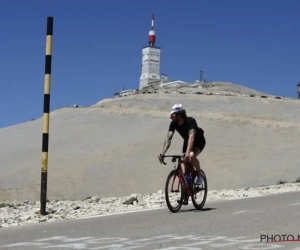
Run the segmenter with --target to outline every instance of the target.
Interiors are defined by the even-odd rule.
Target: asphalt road
[[[300,191],[282,194],[236,200],[212,202],[207,203],[202,211],[194,210],[192,204],[182,207],[181,211],[175,214],[170,213],[167,207],[155,210],[123,214],[72,220],[66,221],[45,223],[0,229],[0,249],[111,249],[150,249],[179,250],[214,249],[288,249],[300,250]],[[273,236],[273,240],[295,240],[282,242],[271,242]]]

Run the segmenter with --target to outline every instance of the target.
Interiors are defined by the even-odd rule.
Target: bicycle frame
[[[178,172],[179,179],[183,182],[185,190],[186,191],[188,196],[192,195],[192,191],[193,192],[190,188],[184,175],[181,164],[185,163],[181,160],[182,156],[180,155],[165,155],[164,158],[167,157],[172,157],[172,162],[174,162],[174,167]],[[167,162],[166,164],[162,158],[162,162],[165,166],[167,164]],[[175,179],[175,176],[172,183],[172,187],[173,187]],[[177,167],[176,164],[176,158],[178,160]],[[178,184],[178,191],[179,189],[180,181]]]

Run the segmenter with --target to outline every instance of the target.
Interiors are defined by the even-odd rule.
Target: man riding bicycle
[[[172,120],[169,126],[167,137],[165,140],[164,146],[162,152],[158,156],[159,160],[161,161],[163,157],[171,145],[171,141],[173,137],[175,130],[180,134],[183,139],[183,144],[182,153],[185,154],[183,159],[185,168],[185,173],[188,174],[193,171],[193,165],[197,171],[197,176],[196,185],[201,185],[203,181],[203,178],[200,173],[200,163],[197,157],[203,150],[205,146],[206,142],[204,135],[204,131],[198,127],[196,120],[192,117],[188,117],[184,108],[182,104],[173,105],[170,113],[170,117]],[[188,159],[192,163],[190,164],[188,163]],[[192,156],[189,154],[193,153]]]

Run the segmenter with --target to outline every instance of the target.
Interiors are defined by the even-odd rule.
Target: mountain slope
[[[48,192],[48,199],[78,199],[93,195],[104,197],[126,195],[133,193],[148,193],[163,189],[167,175],[173,166],[169,158],[168,165],[160,165],[157,156],[162,148],[169,124],[169,111],[172,105],[179,102],[185,106],[188,114],[196,118],[199,124],[204,130],[207,141],[207,145],[199,159],[208,177],[209,189],[220,189],[273,184],[282,179],[294,181],[300,174],[298,153],[300,149],[300,102],[296,100],[283,100],[254,97],[192,95],[172,94],[140,94],[120,98],[103,100],[89,108],[64,108],[52,112],[50,118],[50,126]],[[0,189],[0,199],[39,199],[40,187],[42,129],[42,119],[5,128],[0,130]],[[168,154],[177,154],[181,152],[182,140],[176,132]]]

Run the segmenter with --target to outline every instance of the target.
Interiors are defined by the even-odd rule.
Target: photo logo
[[[281,234],[269,235],[264,234],[260,235],[260,242],[267,243],[271,243],[278,242],[276,243],[285,242],[300,242],[300,235],[284,234],[279,235]]]

